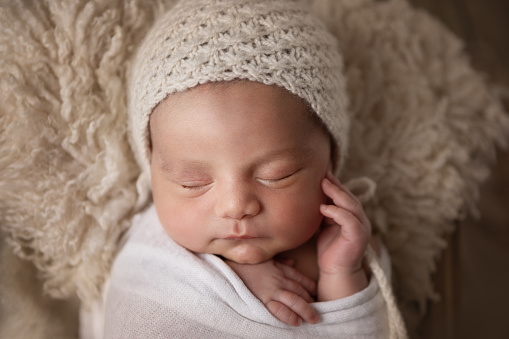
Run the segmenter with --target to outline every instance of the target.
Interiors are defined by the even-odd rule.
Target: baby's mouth
[[[238,241],[252,239],[256,238],[256,237],[245,235],[240,235],[242,236],[236,235],[231,235],[233,236],[228,236],[223,239],[230,240]]]

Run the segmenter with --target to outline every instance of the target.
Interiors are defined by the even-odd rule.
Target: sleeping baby
[[[294,1],[199,0],[180,2],[159,18],[142,43],[131,66],[128,108],[132,148],[142,169],[139,184],[150,183],[154,204],[135,218],[114,264],[101,307],[82,319],[82,337],[103,338],[282,338],[383,338],[405,336],[404,326],[394,303],[387,278],[390,266],[387,250],[371,236],[371,225],[358,198],[332,174],[339,173],[345,159],[348,142],[349,121],[341,56],[335,39],[302,3]],[[364,253],[372,251],[370,242],[378,253],[368,262]],[[368,179],[361,179],[370,189],[375,187]]]

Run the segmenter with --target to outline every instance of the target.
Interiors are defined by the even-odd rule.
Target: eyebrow
[[[295,159],[298,161],[304,161],[309,158],[313,151],[311,148],[305,147],[297,147],[295,148],[287,148],[281,149],[265,154],[254,160],[252,164],[255,166],[259,166],[281,159],[290,157]],[[164,163],[161,167],[166,173],[179,173],[188,171],[189,169],[198,170],[198,171],[202,170],[206,171],[210,166],[203,162],[204,161],[185,159],[180,161],[171,163]]]
[[[161,166],[162,169],[166,172],[171,173],[180,172],[184,172],[190,168],[201,170],[206,170],[209,166],[204,163],[204,162],[197,160],[185,160],[181,161],[172,163],[166,163]]]
[[[300,161],[306,160],[312,153],[312,149],[307,147],[297,147],[293,148],[286,148],[274,151],[267,154],[262,155],[260,158],[255,161],[255,163],[260,164],[267,163],[278,159],[279,158],[283,158],[290,157],[295,158]]]

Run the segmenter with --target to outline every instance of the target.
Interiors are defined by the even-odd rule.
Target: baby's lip
[[[258,238],[253,236],[247,235],[230,235],[226,237],[223,239],[230,240],[244,240]]]
[[[260,232],[255,231],[259,228],[255,225],[238,222],[226,226],[225,233],[223,233],[221,238],[227,240],[232,240],[236,241],[247,240],[251,239],[260,238]]]

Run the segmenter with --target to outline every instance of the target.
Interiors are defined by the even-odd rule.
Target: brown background
[[[472,339],[476,338],[505,339],[509,338],[509,151],[499,152],[498,162],[493,168],[493,175],[482,187],[480,206],[482,214],[479,220],[470,219],[460,225],[458,232],[451,239],[452,248],[445,255],[446,268],[439,273],[440,288],[447,291],[448,295],[441,304],[434,306],[428,320],[421,329],[422,337],[435,339],[444,338],[459,338]],[[483,72],[494,83],[509,86],[509,0],[408,0],[417,7],[423,8],[436,15],[465,42],[465,46],[475,68]]]

